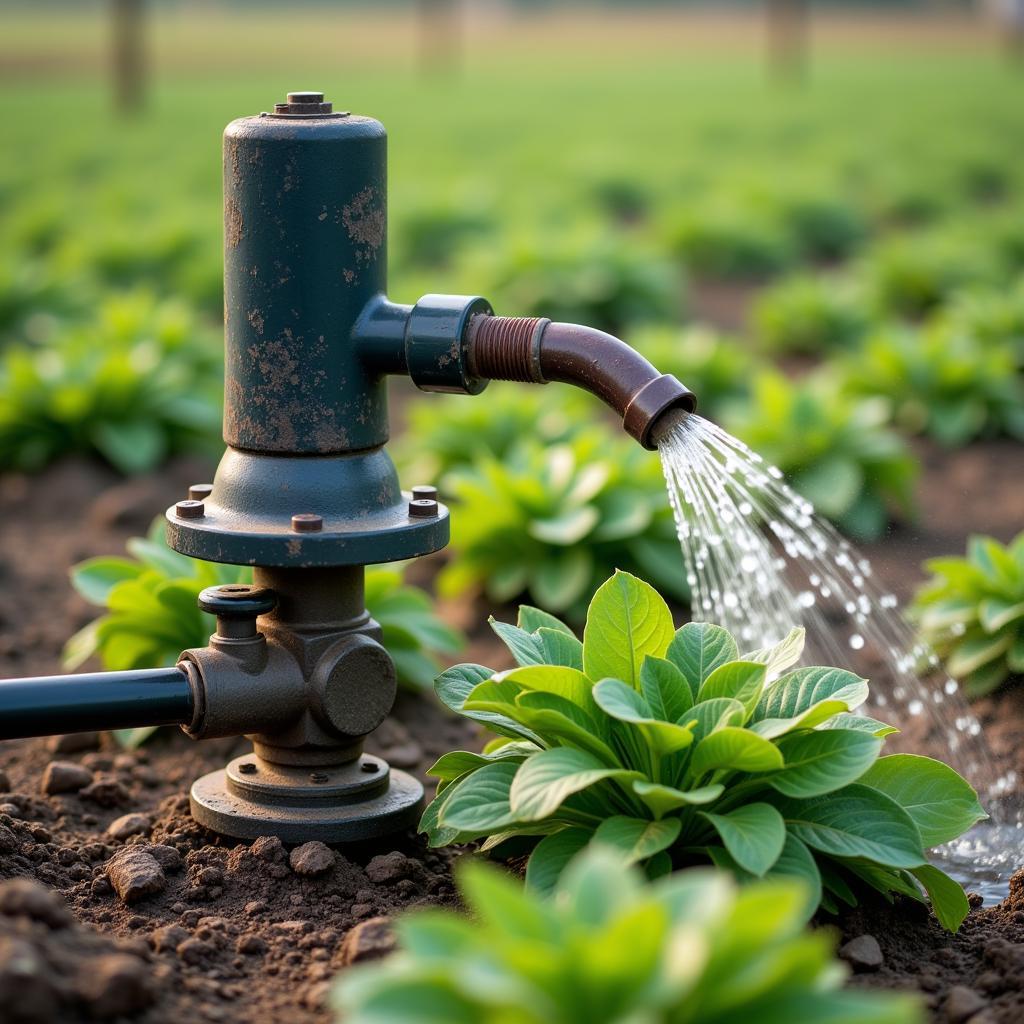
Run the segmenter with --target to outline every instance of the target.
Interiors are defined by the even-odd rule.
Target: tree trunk
[[[122,114],[131,114],[140,110],[144,103],[146,84],[146,58],[144,44],[144,0],[112,0],[112,64],[115,108]]]
[[[808,59],[808,0],[767,0],[768,61],[771,74],[780,80],[801,81],[806,75]]]
[[[417,0],[419,56],[419,72],[425,76],[456,75],[461,69],[463,33],[461,0]]]

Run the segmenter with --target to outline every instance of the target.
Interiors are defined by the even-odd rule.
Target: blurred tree
[[[809,0],[766,0],[768,57],[769,69],[773,76],[781,80],[798,81],[804,78],[807,68],[809,24]]]
[[[423,76],[451,75],[460,71],[462,56],[463,13],[461,0],[417,0],[419,55],[419,67]]]
[[[144,0],[111,0],[112,26],[112,64],[115,108],[121,113],[132,114],[142,108],[145,99],[146,75],[146,58],[144,42]]]

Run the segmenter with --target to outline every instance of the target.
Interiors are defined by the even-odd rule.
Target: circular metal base
[[[273,834],[289,844],[317,840],[332,843],[354,842],[380,837],[416,825],[423,807],[423,788],[418,780],[404,772],[391,770],[384,760],[365,754],[352,763],[332,767],[304,768],[276,765],[251,754],[234,759],[226,768],[201,777],[191,786],[190,799],[192,815],[200,824],[223,834],[248,840]]]

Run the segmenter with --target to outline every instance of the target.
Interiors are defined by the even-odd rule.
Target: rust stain
[[[342,273],[346,283],[351,283],[355,281],[357,277],[356,273],[352,269],[345,268]]]
[[[244,227],[241,212],[233,197],[229,195],[225,199],[225,239],[228,246],[233,249],[237,247],[244,235]]]
[[[355,196],[351,203],[342,208],[342,221],[351,241],[367,248],[362,254],[363,259],[372,259],[384,243],[386,236],[386,215],[377,190],[371,186],[367,186]],[[361,257],[358,250],[357,258]]]
[[[247,317],[250,324],[254,330],[258,335],[262,335],[264,327],[264,319],[258,309],[253,309],[248,311]]]

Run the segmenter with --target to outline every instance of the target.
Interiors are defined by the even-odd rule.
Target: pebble
[[[0,884],[0,915],[7,917],[23,917],[44,923],[51,929],[65,928],[72,923],[72,916],[60,895],[53,890],[32,879],[24,878],[14,878]]]
[[[943,1006],[945,1018],[950,1024],[962,1024],[987,1006],[987,1002],[977,991],[965,986],[954,986],[949,992]]]
[[[379,884],[390,884],[407,878],[413,870],[413,864],[407,856],[397,850],[392,852],[374,857],[368,864],[365,870],[368,878],[372,881]]]
[[[275,836],[258,837],[251,845],[250,850],[254,856],[269,863],[279,863],[286,859],[287,853],[281,840]]]
[[[188,938],[177,947],[177,954],[185,963],[195,966],[206,960],[216,953],[215,946],[208,942],[195,938]]]
[[[93,776],[90,770],[74,762],[52,761],[46,767],[42,776],[41,787],[42,791],[49,795],[72,792],[77,792],[90,785],[93,781]]]
[[[100,745],[100,734],[96,732],[81,732],[51,737],[48,743],[49,749],[54,753],[70,754],[96,750]]]
[[[80,795],[82,799],[91,801],[102,807],[110,808],[127,803],[130,798],[130,793],[126,786],[114,776],[108,775],[101,775],[82,789]]]
[[[155,996],[146,965],[136,957],[124,954],[111,954],[90,962],[87,970],[82,972],[78,987],[80,995],[88,1005],[92,1016],[102,1020],[136,1013],[152,1004]]]
[[[176,950],[179,945],[190,937],[187,930],[177,925],[169,925],[153,931],[150,937],[150,942],[155,952],[165,952]]]
[[[165,872],[174,872],[180,870],[183,865],[182,857],[178,850],[173,847],[161,844],[151,844],[143,848],[157,861]]]
[[[265,911],[268,905],[265,900],[255,900],[247,903],[244,908],[244,912],[246,916],[255,916]]]
[[[390,919],[386,917],[376,917],[359,923],[346,934],[341,947],[341,961],[346,965],[383,958],[394,950],[396,942]]]
[[[123,841],[132,836],[148,834],[152,827],[151,819],[147,816],[139,813],[129,813],[114,820],[106,829],[106,834],[117,841]]]
[[[241,954],[246,955],[259,955],[265,953],[267,948],[266,942],[259,936],[255,934],[247,934],[240,937],[236,946],[236,951]]]
[[[383,759],[396,768],[409,769],[417,767],[424,758],[422,747],[414,739],[406,743],[398,744],[385,748],[382,752]]]
[[[884,959],[881,949],[875,937],[869,934],[865,934],[852,939],[840,948],[838,955],[849,964],[855,972],[864,973],[876,971],[882,966]]]
[[[304,876],[315,876],[326,872],[332,869],[335,863],[335,853],[325,843],[318,841],[310,841],[294,849],[291,853],[289,861],[291,868],[297,874]]]
[[[126,847],[112,858],[107,867],[107,875],[113,887],[123,902],[130,904],[147,896],[161,892],[166,887],[166,877],[158,861],[141,846]]]

